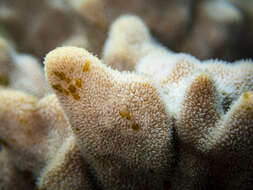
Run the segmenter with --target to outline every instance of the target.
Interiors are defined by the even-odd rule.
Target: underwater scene
[[[232,190],[253,190],[253,22],[253,0],[0,0],[0,190]]]

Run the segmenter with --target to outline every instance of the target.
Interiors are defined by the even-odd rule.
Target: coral
[[[236,0],[227,0],[235,5],[240,8],[241,11],[244,16],[244,25],[241,31],[242,35],[240,37],[241,44],[240,48],[235,49],[238,51],[236,52],[238,52],[245,55],[245,54],[252,55],[252,47],[253,41],[251,37],[251,35],[253,31],[253,5],[252,1],[248,0],[244,1]]]
[[[187,52],[201,59],[216,58],[222,58],[228,60],[233,60],[244,57],[252,58],[252,42],[251,38],[252,24],[252,3],[248,0],[243,1],[235,0],[226,0],[221,1],[217,0],[152,0],[130,0],[126,1],[122,0],[55,0],[2,0],[0,3],[0,33],[4,30],[8,37],[13,38],[17,46],[17,50],[35,55],[41,60],[47,52],[59,46],[68,45],[82,47],[100,56],[102,51],[104,41],[110,26],[114,20],[123,14],[133,14],[142,18],[151,30],[155,38],[174,51],[181,52]]]
[[[138,2],[134,0],[125,1],[109,0],[76,0],[71,2],[75,11],[84,18],[95,24],[101,28],[106,28],[119,16],[123,14],[135,14],[141,17],[147,23],[151,30],[158,34],[158,36],[166,42],[174,43],[179,41],[188,31],[190,26],[193,2],[185,0],[171,0],[167,1],[159,0],[139,0]]]
[[[73,136],[69,136],[57,152],[54,157],[43,170],[39,179],[38,185],[38,189],[42,189],[53,190],[57,189],[66,190],[70,189],[74,190],[85,189],[92,189],[92,185],[89,178],[87,170],[88,166],[85,161],[82,157],[79,149]]]
[[[234,4],[228,1],[208,0],[200,1],[170,0],[166,1],[158,0],[121,1],[115,0],[75,0],[71,2],[75,12],[85,19],[97,26],[98,28],[106,29],[118,17],[123,14],[134,14],[140,16],[147,24],[156,38],[173,50],[187,52],[196,56],[201,59],[214,58],[214,57],[219,58],[234,59],[238,56],[237,53],[243,45],[240,36],[242,33],[246,34],[249,32],[245,29],[248,28],[244,21],[244,15],[248,16],[247,12],[251,12],[252,7],[248,8],[246,14],[244,14],[243,7],[239,4],[247,5],[251,3],[242,3],[238,2]],[[253,43],[247,42],[248,46],[243,50],[249,50]],[[252,55],[248,52],[247,57]]]
[[[2,0],[0,3],[0,21],[3,27],[6,28],[9,33],[16,43],[19,50],[34,54],[41,60],[47,52],[57,47],[65,44],[78,46],[87,48],[91,51],[99,53],[98,46],[102,46],[105,35],[101,35],[101,32],[93,30],[93,27],[80,21],[77,16],[72,13],[67,1],[63,0],[23,0],[19,1],[13,0]]]
[[[8,154],[8,159],[12,165],[13,168],[17,168],[21,177],[26,173],[30,173],[31,175],[30,179],[33,180],[38,177],[49,161],[54,159],[55,155],[60,154],[62,146],[67,146],[69,143],[64,144],[65,140],[71,136],[71,132],[64,114],[57,101],[55,95],[46,96],[40,100],[33,96],[20,92],[12,90],[1,90],[0,93],[0,116],[1,123],[0,132],[0,139],[4,149]]]
[[[149,33],[149,31],[144,24],[140,19],[134,16],[128,15],[127,17],[123,16],[117,19],[113,24],[110,29],[109,37],[107,39],[103,51],[103,61],[108,65],[115,69],[133,71],[135,68],[136,63],[143,56],[148,54],[152,51],[167,52],[168,50],[164,48],[152,39]]]
[[[106,67],[96,58],[83,50],[75,48],[59,48],[48,54],[45,60],[47,79],[58,96],[61,103],[69,119],[73,131],[76,137],[83,156],[93,167],[105,189],[112,189],[127,188],[127,186],[132,186],[138,189],[146,185],[149,188],[159,187],[160,182],[165,180],[171,167],[173,146],[171,146],[172,126],[172,121],[162,100],[152,81],[146,78],[132,74],[123,74]]]
[[[50,92],[49,87],[46,83],[44,75],[43,70],[37,59],[32,56],[25,54],[20,54],[15,51],[8,43],[9,42],[1,38],[0,38],[0,85],[10,88],[14,88],[15,89],[24,91],[42,98],[46,94]]]
[[[181,51],[186,52],[190,52],[197,57],[202,59],[211,58],[214,56],[219,57],[223,56],[227,58],[230,55],[234,53],[233,50],[234,45],[238,39],[240,34],[243,23],[243,15],[239,9],[227,2],[223,1],[203,1],[198,4],[197,9],[197,15],[195,19],[195,23],[188,35],[185,37],[185,41],[181,48]]]
[[[181,190],[186,189],[235,189],[246,190],[252,187],[253,169],[252,165],[253,155],[253,61],[240,61],[229,63],[217,60],[208,60],[202,62],[190,55],[182,53],[178,54],[168,50],[152,39],[146,26],[138,17],[126,15],[119,18],[111,27],[101,60],[84,49],[76,47],[60,47],[48,53],[44,60],[46,77],[55,94],[40,98],[16,90],[0,89],[0,140],[3,147],[0,156],[0,162],[5,164],[9,174],[1,185],[8,188],[17,185],[18,180],[29,174],[24,185],[33,185],[29,189],[37,188],[41,190],[58,189],[165,189]],[[122,70],[131,70],[134,72],[121,72],[110,67]],[[0,174],[6,172],[0,168]]]
[[[29,189],[33,189],[34,187],[31,180],[30,182],[28,179],[29,176],[23,175],[21,175],[21,173],[18,169],[14,167],[8,159],[8,155],[6,151],[5,150],[1,151],[0,149],[0,166],[1,164],[0,173],[0,189],[3,190],[16,190]]]

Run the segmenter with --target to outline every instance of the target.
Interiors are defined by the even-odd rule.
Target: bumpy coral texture
[[[247,190],[253,187],[253,165],[253,64],[250,60],[228,63],[216,60],[200,61],[190,55],[173,53],[160,45],[152,39],[144,23],[138,17],[126,15],[116,20],[112,26],[103,53],[103,59],[100,60],[84,49],[75,47],[60,47],[50,52],[45,58],[45,71],[47,80],[55,93],[40,99],[32,95],[8,89],[0,89],[0,140],[3,145],[3,149],[0,155],[0,162],[6,166],[0,169],[0,186],[6,189],[19,188],[12,179],[23,180],[25,175],[29,175],[23,185],[28,189],[50,190],[113,189],[162,189],[166,190],[233,189]],[[117,71],[122,70],[132,70],[133,72]]]

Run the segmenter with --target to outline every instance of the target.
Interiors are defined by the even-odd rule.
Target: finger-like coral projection
[[[11,159],[16,166],[22,170],[27,170],[37,174],[44,165],[47,160],[51,158],[63,141],[70,132],[67,121],[64,117],[64,114],[59,106],[56,102],[56,96],[49,96],[39,100],[35,97],[24,93],[12,90],[0,90],[0,103],[1,107],[0,112],[1,125],[0,132],[0,140],[7,149]]]
[[[42,97],[51,91],[46,83],[44,75],[43,70],[37,59],[32,56],[25,54],[19,54],[10,46],[6,40],[0,37],[0,85],[10,88],[14,88],[15,89],[24,91],[34,95],[38,97]]]
[[[60,47],[47,54],[44,61],[46,77],[55,94],[39,98],[18,91],[5,89],[0,89],[0,141],[3,147],[0,157],[0,163],[4,163],[6,170],[0,169],[0,174],[7,172],[8,176],[4,178],[0,176],[0,186],[10,189],[16,184],[9,179],[22,179],[29,174],[25,185],[32,185],[26,189],[50,190],[87,189],[93,190],[130,189],[196,190],[203,189],[232,189],[249,190],[253,185],[253,64],[250,60],[231,63],[215,60],[200,61],[189,55],[181,53],[177,54],[165,49],[152,39],[144,23],[137,17],[128,15],[119,18],[112,27],[104,51],[104,60],[100,60],[84,49],[75,47]],[[122,72],[113,69],[109,66],[123,70],[132,70],[135,72]]]
[[[59,48],[49,53],[45,59],[47,79],[55,91],[70,121],[72,129],[77,138],[82,154],[93,167],[104,188],[109,189],[124,189],[130,186],[135,189],[160,187],[169,175],[171,168],[173,150],[172,141],[172,119],[168,112],[164,101],[152,81],[144,77],[128,73],[120,73],[109,68],[103,65],[98,59],[82,49],[68,47],[64,48]]]
[[[57,189],[66,190],[70,189],[75,190],[87,189],[92,189],[91,183],[87,173],[88,173],[87,165],[82,157],[78,146],[77,146],[75,138],[73,136],[69,136],[54,157],[43,170],[38,183],[38,188],[41,189],[53,190]]]
[[[152,51],[166,52],[168,51],[152,39],[150,35],[148,30],[142,20],[135,16],[128,15],[128,16],[124,15],[116,20],[111,27],[110,31],[109,36],[104,47],[103,55],[103,59],[105,63],[115,69],[121,70],[126,70],[131,71],[135,69],[135,66],[141,57],[148,54]]]
[[[71,132],[64,114],[64,113],[57,102],[56,96],[52,95],[39,100],[35,97],[24,93],[12,90],[0,90],[0,119],[1,123],[0,128],[0,141],[3,146],[3,151],[7,152],[9,166],[10,174],[14,174],[18,173],[22,179],[27,178],[27,181],[31,180],[35,183],[34,181],[40,174],[42,170],[47,164],[51,160],[55,157],[55,155],[67,138],[70,136]],[[10,185],[14,186],[18,184],[18,180],[15,182],[10,180]],[[27,176],[29,173],[29,179]]]

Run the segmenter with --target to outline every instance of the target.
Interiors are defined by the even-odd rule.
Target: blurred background
[[[190,53],[200,59],[218,58],[227,61],[232,61],[243,58],[248,59],[253,57],[253,0],[136,0],[0,0],[0,38],[2,38],[18,52],[31,54],[42,61],[46,53],[58,46],[67,45],[73,45],[83,47],[87,49],[100,57],[110,24],[121,14],[134,14],[140,16],[148,26],[154,38],[173,51]]]

